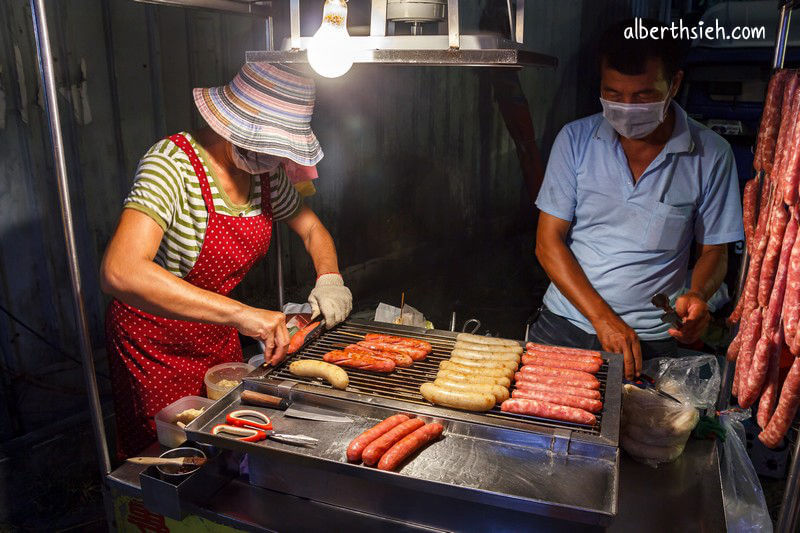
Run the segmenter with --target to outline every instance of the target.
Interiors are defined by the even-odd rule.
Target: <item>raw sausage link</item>
[[[782,70],[775,73],[769,83],[764,105],[758,137],[754,166],[756,170],[770,170],[775,150],[779,125],[780,125],[779,112],[785,82],[789,75],[788,71]]]
[[[422,420],[415,418],[404,422],[385,433],[370,443],[364,450],[362,454],[363,463],[369,466],[377,464],[386,451],[401,439],[426,424]]]
[[[796,239],[791,251],[787,275],[787,284],[783,307],[783,320],[786,344],[791,347],[794,345],[797,334],[798,322],[800,319],[800,239]],[[797,208],[795,207],[792,217],[797,219]]]
[[[520,398],[544,401],[560,405],[578,408],[594,413],[602,412],[603,405],[601,401],[572,395],[555,392],[547,392],[528,389],[517,389],[512,392],[512,398]]]
[[[751,178],[745,185],[743,195],[743,218],[746,241],[748,248],[752,248],[755,229],[756,219],[755,212],[756,204],[758,197],[758,178]]]
[[[561,377],[579,380],[588,383],[599,383],[598,379],[590,373],[582,371],[569,369],[554,368],[532,365],[527,365],[522,367],[521,366],[519,373],[525,375],[529,374]]]
[[[767,426],[758,436],[759,440],[766,446],[770,448],[775,448],[783,438],[787,432],[793,420],[800,402],[800,358],[796,358],[793,363],[787,375],[780,393],[778,404]]]
[[[783,174],[787,152],[789,148],[788,144],[791,140],[796,120],[795,112],[796,110],[796,96],[798,84],[798,75],[792,71],[787,80],[782,97],[782,103],[780,127],[777,140],[773,165],[769,173],[773,181],[777,181]]]
[[[758,305],[765,308],[768,304],[781,253],[782,245],[789,218],[788,214],[781,201],[774,208],[770,228],[770,234],[766,250],[762,262],[758,290]]]
[[[766,206],[770,205],[766,199],[769,194],[766,190],[772,188],[765,186],[762,195],[762,205],[754,239],[756,244],[754,248],[748,251],[749,255],[749,264],[746,279],[742,296],[742,316],[747,316],[757,307],[758,287],[762,262],[769,238],[769,232],[766,230],[770,219],[770,209]]]
[[[526,350],[535,350],[547,352],[555,352],[575,355],[580,356],[601,357],[601,353],[599,351],[567,347],[562,346],[550,345],[528,342],[526,345]]]
[[[355,462],[360,461],[362,456],[363,450],[373,441],[393,428],[410,419],[407,415],[398,414],[389,417],[371,428],[363,432],[350,443],[347,449],[347,457],[348,461]]]
[[[408,457],[421,448],[441,436],[443,431],[443,426],[438,423],[430,423],[418,429],[398,442],[385,453],[378,464],[378,469],[383,470],[393,470]]]
[[[732,384],[731,395],[734,397],[738,397],[738,392],[740,377],[739,372],[739,368],[738,364],[734,366],[734,375]]]
[[[737,367],[739,374],[739,395],[743,392],[743,386],[747,381],[753,354],[760,335],[762,322],[762,314],[761,309],[755,309],[747,318],[747,322],[745,330],[743,334],[741,350],[737,359]]]
[[[736,335],[729,345],[726,356],[728,361],[735,361],[739,353],[741,346],[742,328],[740,327]]]
[[[772,336],[779,326],[786,291],[791,252],[797,239],[798,231],[798,221],[793,215],[786,229],[783,242],[781,246],[780,253],[779,264],[776,273],[762,329],[767,331],[767,335]],[[762,335],[766,334],[762,331]]]
[[[800,128],[797,124],[800,119],[800,86],[795,95],[796,100],[793,120],[795,124],[793,134],[788,147],[789,151],[785,159],[782,176],[783,180],[782,195],[785,203],[791,206],[796,204],[798,199],[798,180],[800,180]]]
[[[515,380],[519,388],[526,382],[537,383],[552,386],[565,386],[595,390],[599,390],[600,386],[599,381],[591,382],[587,380],[576,379],[560,375],[556,376],[517,372],[515,375]]]
[[[738,388],[738,403],[743,409],[752,406],[757,398],[763,386],[766,376],[769,364],[769,356],[771,352],[771,337],[763,334],[758,341],[752,359],[746,382],[740,381]]]
[[[574,387],[563,385],[550,385],[537,382],[527,381],[518,381],[516,384],[516,390],[526,391],[530,390],[535,391],[553,392],[563,394],[597,400],[601,400],[602,396],[599,390]]]
[[[597,422],[595,415],[584,410],[532,399],[512,398],[504,402],[501,406],[501,411],[528,415],[551,419],[571,422],[588,425],[593,425]]]
[[[531,365],[544,366],[554,368],[572,369],[586,372],[594,374],[600,370],[601,363],[595,362],[590,362],[567,359],[560,359],[558,354],[551,357],[540,355],[533,355],[525,354],[522,358],[523,365]]]
[[[602,365],[603,361],[602,357],[594,355],[586,355],[567,352],[555,351],[548,351],[531,348],[526,350],[526,354],[533,356],[540,355],[566,360],[580,361]]]
[[[756,420],[758,424],[762,429],[766,427],[774,411],[776,402],[779,383],[779,366],[781,355],[785,345],[784,341],[783,328],[778,328],[773,337],[769,358],[769,366],[766,381],[761,396],[758,407]]]

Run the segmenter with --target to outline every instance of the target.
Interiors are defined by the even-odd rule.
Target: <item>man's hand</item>
[[[675,310],[677,314],[683,321],[683,325],[680,329],[672,328],[667,332],[682,344],[691,344],[698,340],[704,332],[710,321],[710,315],[707,304],[700,294],[690,291],[676,299]]]
[[[642,366],[642,359],[640,342],[637,333],[625,323],[618,315],[611,313],[593,322],[596,333],[604,351],[623,354],[625,374],[626,379],[632,379],[640,374]]]
[[[352,309],[352,295],[350,291],[344,284],[343,278],[339,274],[329,273],[319,277],[314,288],[307,299],[312,308],[312,321],[320,314],[324,316],[327,328],[331,328],[346,319]]]

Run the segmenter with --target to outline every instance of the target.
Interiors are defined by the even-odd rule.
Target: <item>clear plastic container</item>
[[[174,402],[158,412],[154,418],[156,425],[158,439],[159,443],[167,447],[174,448],[181,445],[187,438],[185,432],[176,422],[177,415],[188,409],[206,409],[214,403],[213,400],[197,396],[186,396]]]
[[[207,396],[209,399],[216,400],[220,398],[240,383],[244,377],[256,368],[246,363],[235,363],[225,363],[212,367],[206,372],[204,380],[206,386]]]
[[[255,368],[256,368],[264,364],[264,355],[265,354],[261,353],[252,357],[248,360],[248,364],[249,364]]]

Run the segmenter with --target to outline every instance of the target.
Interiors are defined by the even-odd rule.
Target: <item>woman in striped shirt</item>
[[[345,319],[352,307],[352,298],[339,273],[334,241],[317,216],[304,204],[290,181],[294,174],[309,175],[323,154],[309,125],[314,103],[314,82],[285,69],[265,64],[247,64],[227,86],[194,90],[195,103],[209,126],[193,133],[183,132],[156,143],[140,161],[136,178],[102,263],[102,289],[114,297],[106,316],[106,333],[117,419],[119,456],[135,454],[155,439],[154,415],[168,404],[184,396],[203,393],[203,376],[209,367],[224,362],[243,361],[237,332],[265,342],[265,361],[275,364],[285,358],[289,337],[282,312],[251,307],[226,296],[269,247],[273,220],[284,221],[301,237],[318,273],[318,282],[308,298],[316,315],[323,314],[328,328]]]

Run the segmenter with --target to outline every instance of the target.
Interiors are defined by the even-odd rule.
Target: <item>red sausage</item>
[[[501,411],[528,415],[589,425],[593,425],[597,422],[595,415],[584,410],[532,399],[512,398],[501,403]]]
[[[787,79],[783,94],[782,102],[780,126],[776,146],[773,166],[770,172],[771,179],[776,179],[783,175],[787,152],[791,150],[789,144],[791,141],[793,132],[797,119],[795,113],[796,109],[796,97],[798,82],[798,78],[796,73],[792,72]]]
[[[378,469],[383,470],[394,470],[403,461],[412,454],[430,442],[440,437],[443,431],[443,425],[436,423],[432,423],[424,426],[411,433],[395,444],[382,456],[378,464]]]
[[[291,337],[288,349],[288,353],[292,354],[298,351],[302,347],[305,342],[307,335],[319,325],[321,321],[317,321],[307,324],[306,326],[299,330]]]
[[[789,218],[788,213],[781,202],[774,207],[770,227],[770,233],[765,254],[762,260],[758,290],[758,305],[763,307],[768,305],[770,295],[772,291],[773,281],[777,271],[780,259],[782,246]]]
[[[526,350],[531,351],[553,352],[576,355],[576,356],[593,357],[601,357],[601,353],[595,350],[591,350],[560,346],[550,345],[528,342],[526,345]]]
[[[726,357],[728,361],[735,361],[739,353],[741,346],[742,328],[740,327],[736,335],[729,345],[727,352]]]
[[[347,461],[356,462],[360,460],[364,449],[372,442],[396,426],[404,422],[410,420],[408,416],[401,414],[397,414],[386,419],[360,434],[359,436],[352,440],[347,449]]]
[[[545,376],[553,376],[567,378],[582,381],[586,383],[599,383],[598,379],[590,373],[583,371],[571,369],[556,368],[552,368],[544,366],[532,365],[526,365],[521,367],[519,372],[524,375],[531,374]]]
[[[550,375],[516,372],[515,379],[517,386],[525,382],[530,382],[544,384],[550,386],[567,386],[579,388],[583,388],[593,390],[597,390],[601,387],[599,381],[591,382],[587,380],[575,379],[570,377],[566,377],[562,375]]]
[[[796,239],[790,254],[788,269],[787,274],[786,289],[783,307],[783,321],[785,334],[786,344],[793,347],[797,335],[798,321],[800,318],[800,239]],[[794,209],[793,218],[797,219],[797,208]]]
[[[758,194],[758,178],[751,178],[745,185],[743,193],[743,220],[747,246],[752,248],[756,220],[755,211]]]
[[[428,353],[432,351],[432,347],[430,343],[422,340],[381,334],[370,333],[365,335],[365,341],[374,342],[405,345],[425,350]]]
[[[787,375],[780,393],[778,404],[767,426],[758,436],[759,440],[766,446],[770,448],[775,448],[781,441],[787,432],[793,420],[800,402],[800,358],[796,358],[793,363]]]
[[[758,407],[756,420],[758,424],[762,429],[766,427],[775,409],[775,405],[777,400],[777,394],[779,383],[779,364],[782,352],[785,345],[783,332],[782,328],[778,328],[773,337],[769,358],[769,366],[765,384],[761,396]]]
[[[413,364],[413,359],[407,354],[395,351],[387,351],[371,350],[362,346],[354,345],[349,345],[343,349],[347,353],[365,355],[393,360],[398,367],[407,367]]]
[[[524,365],[531,365],[544,366],[554,368],[558,368],[578,370],[594,374],[598,372],[602,363],[594,362],[581,361],[570,359],[561,359],[559,353],[552,356],[538,355],[530,355],[527,353],[522,356],[522,361]]]
[[[396,443],[401,439],[426,424],[420,419],[416,418],[407,421],[395,427],[368,445],[362,454],[362,459],[365,464],[371,466],[377,464],[381,457]]]
[[[762,318],[762,312],[760,308],[754,310],[747,319],[746,329],[743,334],[741,351],[737,360],[737,368],[739,375],[739,389],[737,398],[742,395],[744,387],[747,381],[753,354],[761,332]],[[740,405],[743,407],[749,407],[742,404],[740,399]]]
[[[396,351],[407,354],[415,361],[424,360],[428,352],[421,348],[413,347],[405,345],[399,344],[384,343],[372,341],[361,341],[356,344],[373,350],[388,351]]]
[[[511,394],[512,398],[520,398],[544,401],[560,405],[578,408],[595,413],[602,411],[603,405],[602,401],[556,392],[547,392],[530,389],[516,389]]]
[[[598,400],[602,398],[601,393],[597,390],[578,387],[574,387],[563,385],[550,385],[542,383],[530,381],[517,381],[515,384],[517,390],[528,391],[526,390],[552,392],[591,399]]]
[[[775,146],[777,139],[778,129],[780,125],[779,114],[785,82],[789,75],[788,70],[782,70],[775,73],[770,80],[765,100],[761,122],[759,130],[756,152],[754,160],[754,166],[756,170],[770,170],[774,156]]]
[[[339,366],[383,373],[391,373],[395,368],[395,362],[390,359],[368,355],[352,353],[347,353],[341,350],[334,350],[323,355],[323,361],[334,364]]]

